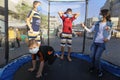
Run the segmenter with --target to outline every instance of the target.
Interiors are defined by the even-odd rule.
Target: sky
[[[72,8],[73,9],[73,13],[80,13],[80,16],[73,22],[76,24],[82,22],[84,22],[85,18],[85,2],[50,2],[50,15],[53,16],[58,16],[58,11],[66,11],[67,8]],[[106,1],[107,0],[87,0],[89,1],[88,4],[88,17],[87,15],[88,18],[93,17],[97,17],[99,14],[100,9],[104,4]],[[47,14],[49,13],[47,13],[48,11],[48,1],[46,0],[38,0],[41,1],[42,5],[42,13]]]
[[[75,13],[80,13],[80,16],[73,22],[76,24],[82,22],[84,22],[85,18],[85,2],[70,2],[70,0],[67,1],[69,2],[50,2],[50,15],[53,16],[58,16],[59,18],[58,11],[66,11],[67,8],[72,8],[74,14]],[[103,6],[106,1],[107,0],[88,0],[88,14],[87,18],[96,17],[99,15],[100,8]],[[41,6],[42,8],[42,13],[48,15],[48,0],[37,0],[39,1],[43,4]],[[19,0],[12,0],[12,1],[17,3]],[[30,0],[33,1],[35,0]]]

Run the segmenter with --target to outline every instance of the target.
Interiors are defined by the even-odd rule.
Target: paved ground
[[[102,57],[104,59],[112,63],[120,66],[120,60],[119,62],[120,58],[120,39],[118,39],[112,38],[107,44],[107,48],[105,52],[104,50],[104,53]],[[73,42],[72,51],[75,52],[81,52],[82,51],[83,43],[83,38],[81,37],[75,37],[77,38],[73,38]],[[50,45],[54,47],[56,51],[60,51],[60,39],[54,38],[50,40],[51,45],[50,43]],[[85,50],[84,54],[90,54],[90,46],[92,42],[92,39],[86,39]],[[67,47],[66,50],[67,52]]]
[[[17,48],[16,46],[14,50],[9,50],[9,61],[10,61],[21,56],[29,53],[28,50],[27,44],[25,42],[21,42],[21,47]],[[5,52],[5,48],[3,47],[1,47],[0,50],[0,63],[1,67],[3,65],[5,65],[5,54],[4,56]]]
[[[119,62],[120,58],[120,53],[119,55],[120,49],[120,39],[111,39],[111,41],[107,44],[108,48],[107,49],[104,53],[102,58],[112,63],[120,66],[120,60]],[[25,54],[26,54],[30,53],[28,51],[27,44],[25,42],[21,42],[21,46],[20,48],[16,48],[13,50],[9,50],[9,58],[10,56],[9,60],[11,60]],[[74,39],[73,37],[73,42],[72,51],[75,52],[81,52],[82,50],[83,38],[81,37],[75,37]],[[55,37],[51,38],[50,39],[50,45],[53,46],[56,51],[60,51],[60,39],[57,37],[53,38]],[[85,51],[84,54],[90,54],[90,49],[89,51],[90,45],[92,41],[91,39],[86,39]],[[0,49],[0,65],[4,64],[5,63],[4,54],[5,52],[3,47],[1,48]],[[64,49],[67,51],[67,48]],[[45,44],[47,44],[46,42]]]

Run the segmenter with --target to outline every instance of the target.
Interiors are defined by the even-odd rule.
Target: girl
[[[94,32],[94,36],[92,45],[91,46],[91,57],[90,55],[92,62],[91,60],[92,64],[92,67],[90,68],[90,72],[94,72],[93,71],[96,67],[98,71],[98,77],[102,77],[103,73],[102,72],[100,61],[102,54],[105,49],[106,43],[107,42],[110,40],[111,34],[112,23],[111,23],[109,10],[105,9],[101,10],[99,18],[99,21],[95,23],[91,29],[89,29],[83,24],[80,25],[88,32]]]

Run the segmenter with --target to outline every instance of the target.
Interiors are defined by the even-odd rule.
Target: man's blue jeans
[[[100,71],[102,71],[101,64],[100,62],[102,54],[105,49],[105,43],[93,43],[92,47],[91,45],[91,50],[92,52],[90,56],[92,60],[92,67],[96,68]]]

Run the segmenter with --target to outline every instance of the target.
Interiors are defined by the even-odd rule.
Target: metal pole
[[[5,53],[6,65],[8,63],[9,59],[9,47],[8,34],[8,0],[5,0],[4,2],[5,6],[4,4],[5,8],[4,14],[5,16]]]
[[[113,2],[114,1],[110,0],[110,13],[113,17],[112,13],[112,10]]]
[[[88,0],[86,0],[86,4],[85,15],[85,25],[87,25],[87,20],[88,8]],[[83,42],[83,46],[82,53],[84,53],[85,49],[85,45],[86,35],[86,31],[84,30]]]
[[[48,1],[48,47],[50,44],[49,34],[50,26],[50,1]]]

